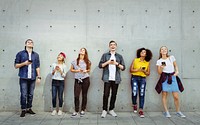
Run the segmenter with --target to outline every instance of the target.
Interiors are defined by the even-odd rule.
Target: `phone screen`
[[[163,66],[166,66],[166,63],[165,62],[161,62]]]

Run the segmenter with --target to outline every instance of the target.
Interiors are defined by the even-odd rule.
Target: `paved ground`
[[[116,118],[109,115],[108,114],[106,118],[101,118],[99,113],[95,113],[87,112],[86,116],[82,117],[71,118],[71,113],[66,112],[61,116],[51,116],[51,112],[39,112],[34,116],[28,115],[27,114],[25,118],[19,118],[20,112],[0,112],[0,125],[200,125],[200,112],[183,112],[187,117],[185,118],[181,118],[177,116],[173,112],[171,113],[172,117],[170,118],[165,118],[162,114],[162,112],[145,112],[145,118],[139,118],[137,114],[130,112],[117,112],[118,116]]]

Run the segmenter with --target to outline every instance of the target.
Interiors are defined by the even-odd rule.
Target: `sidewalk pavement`
[[[78,116],[75,118],[71,118],[71,113],[67,112],[65,114],[64,112],[62,116],[54,115],[56,116],[51,116],[51,112],[36,112],[37,114],[33,116],[26,114],[25,118],[20,118],[20,112],[0,112],[0,125],[200,125],[200,112],[183,112],[186,116],[186,118],[181,118],[175,115],[175,112],[170,112],[170,113],[172,117],[168,118],[164,117],[162,112],[144,112],[145,114],[145,118],[140,118],[137,113],[129,112],[116,112],[118,116],[119,117],[112,117],[112,116],[108,114],[106,118],[101,118],[101,114],[99,111],[98,113],[92,112],[86,112],[86,115],[83,117]]]

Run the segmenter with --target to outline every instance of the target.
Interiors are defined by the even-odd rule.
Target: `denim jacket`
[[[36,69],[40,67],[40,63],[39,56],[36,52],[32,51],[31,58],[32,62],[31,66],[32,64],[32,72],[31,70],[32,74],[31,79],[34,80],[35,80],[37,75],[36,70]],[[15,65],[26,61],[29,60],[29,55],[27,51],[25,50],[18,52],[15,59]],[[19,68],[19,71],[18,75],[19,77],[24,79],[28,79],[28,66],[23,66]]]
[[[109,80],[109,67],[108,65],[104,67],[102,67],[102,64],[109,60],[110,60],[111,54],[112,53],[108,52],[103,54],[99,63],[99,68],[103,68],[102,80],[105,82],[108,82]],[[124,68],[121,70],[124,71],[125,69],[125,64],[123,58],[120,54],[116,53],[115,52],[116,62],[118,62],[121,66],[122,64]],[[116,81],[115,79],[116,84],[119,84],[121,82],[121,78],[120,69],[117,65],[116,68],[116,77],[115,75]]]

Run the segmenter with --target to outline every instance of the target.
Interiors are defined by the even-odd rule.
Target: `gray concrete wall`
[[[69,70],[71,61],[77,58],[78,52],[81,47],[86,47],[89,53],[89,57],[92,63],[91,78],[91,85],[89,89],[87,111],[101,111],[102,107],[103,83],[101,79],[102,70],[97,67],[102,54],[108,51],[108,42],[115,39],[118,44],[118,52],[123,55],[127,68],[122,74],[122,82],[119,88],[116,104],[116,111],[132,111],[129,67],[136,54],[136,50],[141,47],[145,47],[151,49],[154,55],[151,64],[151,74],[147,79],[147,83],[145,107],[145,111],[162,111],[161,96],[156,93],[154,89],[156,83],[158,79],[158,75],[156,71],[156,61],[158,58],[158,53],[160,46],[165,45],[170,49],[170,53],[176,57],[180,72],[181,77],[185,87],[185,91],[180,95],[181,103],[181,109],[184,111],[192,111],[200,109],[199,90],[199,86],[200,76],[199,71],[200,67],[198,58],[200,53],[200,7],[200,0],[0,0],[0,111],[20,110],[19,102],[20,96],[18,78],[18,72],[13,65],[16,53],[24,48],[24,43],[26,39],[31,38],[34,40],[35,44],[34,50],[40,54],[41,64],[41,73],[42,79],[41,84],[36,86],[33,104],[33,109],[40,111],[51,111],[51,78],[49,74],[51,64],[56,61],[56,57],[61,50],[67,54],[66,64]],[[65,84],[64,111],[72,111],[74,107],[73,100],[73,87],[74,83],[73,74],[68,71]],[[173,100],[170,95],[169,102],[170,110],[174,110]]]

